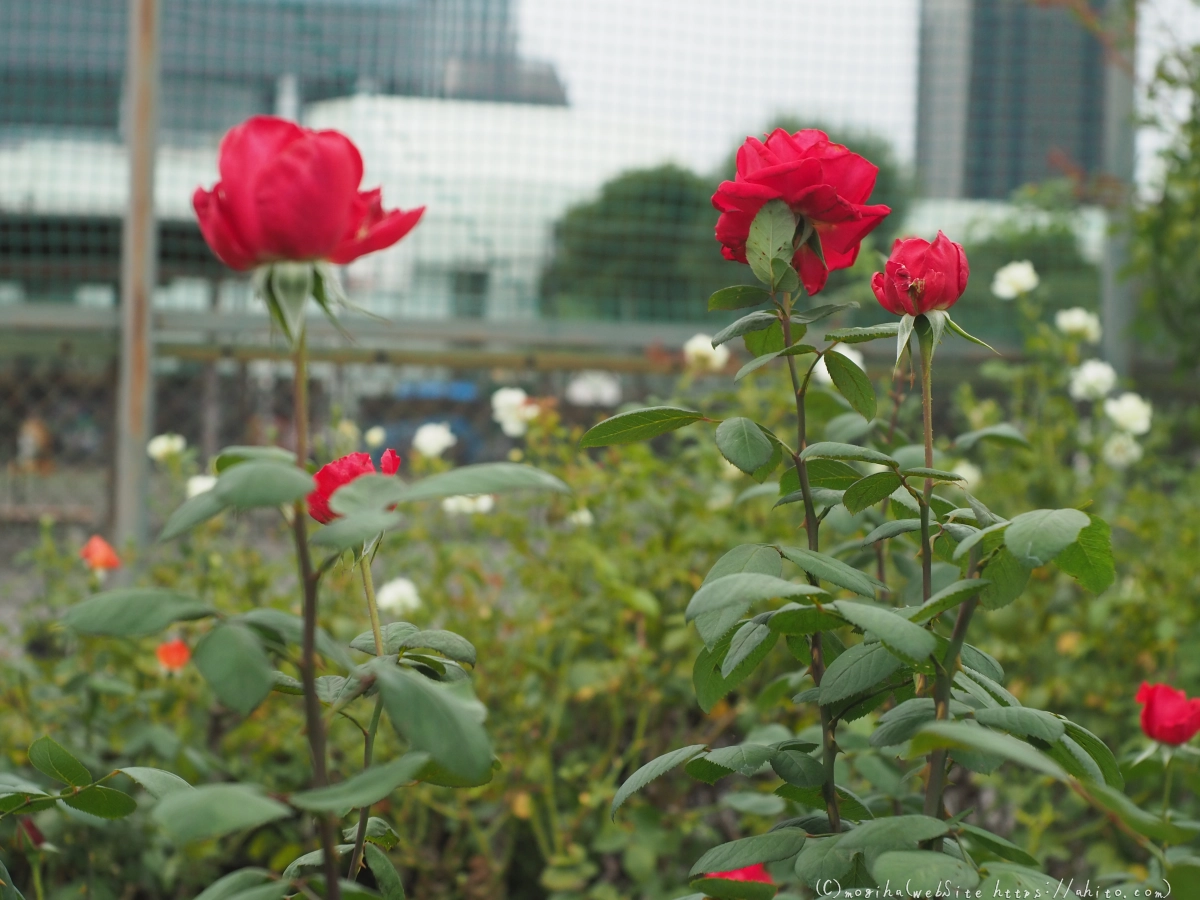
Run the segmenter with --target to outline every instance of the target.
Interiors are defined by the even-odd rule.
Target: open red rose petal
[[[315,473],[314,478],[316,488],[307,498],[309,514],[320,523],[327,524],[340,516],[329,507],[329,500],[336,490],[363,475],[377,473],[370,455],[362,452],[356,452],[328,463]],[[383,453],[380,463],[382,474],[393,475],[398,471],[401,457],[393,450],[389,449]]]

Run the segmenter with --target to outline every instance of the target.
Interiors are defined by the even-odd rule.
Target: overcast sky
[[[777,113],[793,112],[841,125],[861,125],[890,139],[902,159],[911,160],[915,138],[918,0],[743,0],[736,4],[723,0],[519,0],[521,51],[527,57],[552,61],[566,85],[571,105],[653,118],[678,134],[681,159],[700,169],[711,169],[744,135],[758,131]],[[1194,0],[1152,0],[1143,9],[1138,68],[1148,74],[1162,49],[1183,41],[1200,40],[1200,13]],[[1158,143],[1153,135],[1142,135],[1138,146],[1146,157]]]

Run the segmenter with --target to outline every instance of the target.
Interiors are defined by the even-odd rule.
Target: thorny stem
[[[921,354],[922,407],[923,413],[925,467],[933,468],[932,377],[933,337],[927,325],[924,329],[917,328]],[[921,516],[923,599],[928,601],[932,594],[932,546],[930,536],[930,504],[933,488],[933,480],[927,477],[924,482]]]
[[[307,512],[304,500],[299,498],[293,505],[293,532],[303,592],[303,625],[301,674],[305,701],[306,730],[313,763],[313,788],[321,788],[328,784],[324,727],[316,686],[316,662],[315,645],[319,575],[314,571],[307,541]],[[307,357],[305,340],[302,334],[294,349],[294,412],[296,460],[301,469],[306,466],[308,454],[308,418]],[[335,846],[334,823],[328,815],[318,815],[317,820],[323,854],[323,869],[328,900],[340,900],[339,876]]]
[[[369,817],[369,806],[360,807],[359,818],[349,870],[349,878],[354,881],[362,860]],[[373,747],[383,707],[383,699],[381,693],[377,698],[373,714],[364,741],[364,770],[372,764]]]
[[[800,455],[806,446],[806,414],[804,401],[808,383],[808,376],[802,382],[798,374],[794,355],[786,357],[795,398],[797,423],[797,446],[793,458],[796,467],[805,509],[805,526],[808,548],[815,553],[819,548],[819,520],[816,515],[806,464]],[[835,781],[834,767],[837,751],[834,722],[829,711],[822,705],[821,713],[823,760],[825,775],[822,790],[832,833],[841,832],[840,813]],[[821,632],[817,631],[810,637],[811,671],[815,686],[820,686],[825,670]],[[785,346],[791,346],[791,296],[784,293],[780,319]],[[815,586],[818,579],[810,574],[809,581]]]

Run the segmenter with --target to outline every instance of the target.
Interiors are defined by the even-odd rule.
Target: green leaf
[[[879,339],[896,337],[899,329],[899,323],[893,322],[870,326],[842,328],[829,331],[825,335],[826,340],[849,344],[865,342]]]
[[[1030,447],[1028,439],[1013,425],[1009,423],[1001,423],[959,435],[953,442],[955,448],[964,451],[969,450],[982,440],[988,440],[1007,445],[1025,447]]]
[[[569,494],[572,490],[557,477],[532,466],[507,462],[497,462],[464,466],[451,471],[434,475],[405,487],[399,499],[402,503],[459,495],[497,494],[528,490],[547,491]],[[649,410],[638,410],[602,422],[585,435],[581,446],[598,446],[598,444],[585,443],[594,432],[617,419],[649,412]],[[605,443],[624,443],[642,438],[637,437],[624,440],[610,440]]]
[[[1009,522],[999,522],[984,528],[980,529],[968,537],[960,541],[953,554],[953,558],[956,562],[965,557],[972,548],[981,542],[991,534],[1007,529]]]
[[[783,350],[776,350],[759,355],[742,366],[734,376],[734,381],[736,382],[741,380],[746,376],[763,367],[781,355]]]
[[[781,547],[780,550],[786,558],[808,574],[868,598],[874,598],[876,591],[888,591],[886,585],[869,575],[832,556],[805,548]]]
[[[800,828],[783,828],[768,833],[729,842],[710,849],[694,864],[689,873],[689,879],[704,874],[725,872],[763,863],[773,862],[788,859],[798,854],[803,846],[807,834]]]
[[[925,725],[912,740],[912,755],[922,755],[937,747],[960,748],[998,756],[1060,781],[1066,781],[1068,776],[1061,766],[1027,743],[1016,738],[963,722],[938,721]]]
[[[689,886],[699,891],[699,896],[713,900],[770,900],[775,896],[777,889],[776,885],[760,882],[751,882],[717,878],[701,878],[690,881]]]
[[[235,894],[229,900],[280,900],[290,893],[291,887],[286,880],[273,881]]]
[[[856,301],[821,305],[804,310],[794,309],[791,316],[793,322],[807,325],[826,318],[844,310],[858,309],[859,305]]]
[[[875,730],[869,738],[871,745],[878,748],[896,745],[908,740],[921,729],[925,723],[934,721],[936,717],[936,710],[933,698],[921,697],[906,700],[884,713],[879,719]]]
[[[939,482],[953,483],[966,481],[964,477],[956,473],[938,469],[925,467],[915,467],[902,470],[901,475],[914,478],[929,479]]]
[[[289,801],[294,805],[303,809],[328,812],[341,812],[348,809],[368,807],[388,796],[401,786],[414,781],[431,758],[425,752],[410,752],[386,764],[372,766],[337,784],[293,794]]]
[[[847,489],[843,497],[843,503],[850,514],[855,514],[891,496],[894,491],[901,487],[901,477],[894,472],[886,471],[866,476]]]
[[[159,541],[168,541],[189,531],[219,514],[226,508],[226,504],[210,489],[188,499],[171,513],[159,537]]]
[[[247,888],[263,884],[271,880],[271,876],[268,871],[258,868],[246,868],[228,874],[215,881],[199,895],[194,900],[229,900]]]
[[[137,804],[129,795],[121,791],[100,785],[93,785],[64,798],[64,802],[69,806],[91,815],[106,819],[119,819],[129,815],[137,809]]]
[[[309,538],[310,544],[334,551],[343,551],[354,548],[361,549],[366,542],[373,540],[376,536],[397,526],[402,522],[402,516],[398,513],[381,510],[370,510],[350,514],[318,529]]]
[[[812,459],[805,463],[809,478],[810,488],[826,488],[834,490],[845,490],[862,478],[861,473],[845,462],[826,459]],[[790,490],[800,491],[799,479],[797,474],[795,487]]]
[[[212,492],[223,504],[241,510],[262,507],[271,507],[283,505],[304,497],[315,489],[315,484],[312,476],[300,468],[278,462],[258,460],[246,462],[230,467],[220,475]]]
[[[1002,548],[991,557],[982,571],[989,583],[980,594],[980,602],[985,609],[992,610],[1002,608],[1015,600],[1023,593],[1031,575],[1031,569],[1018,560],[1007,548]]]
[[[960,604],[979,591],[990,583],[987,579],[967,579],[954,582],[931,596],[929,600],[922,604],[912,617],[910,621],[918,624],[923,623]]]
[[[23,894],[15,887],[14,880],[4,865],[0,860],[0,900],[24,900]]]
[[[800,788],[790,784],[785,784],[774,790],[776,795],[813,809],[825,810],[826,806],[821,787],[807,788]],[[872,814],[862,799],[846,788],[839,785],[836,789],[842,816],[854,820],[873,819]]]
[[[669,771],[701,754],[706,749],[704,744],[695,744],[669,752],[647,763],[634,772],[621,786],[614,797],[610,812],[614,819],[616,812],[630,796],[639,791],[652,781]]]
[[[191,790],[192,786],[187,781],[175,774],[164,770],[148,767],[124,767],[119,770],[131,778],[155,798],[159,799],[177,791]]]
[[[929,851],[912,850],[908,851],[892,851],[881,854],[870,866],[871,875],[881,884],[889,882],[904,886],[906,891],[945,891],[951,888],[972,889],[980,883],[979,874],[968,864],[944,853]]]
[[[875,418],[877,410],[877,403],[874,388],[869,378],[861,368],[846,357],[833,350],[827,350],[824,355],[827,368],[834,385],[855,411],[869,421]]]
[[[717,427],[715,437],[717,447],[725,458],[731,463],[747,474],[752,474],[767,463],[773,453],[774,445],[760,427],[750,419],[743,417],[735,417],[724,421]]]
[[[789,784],[804,789],[820,788],[824,781],[824,769],[820,761],[808,754],[795,750],[777,750],[771,760],[772,769],[782,779]]]
[[[193,661],[218,699],[226,706],[244,716],[253,711],[269,694],[274,684],[273,670],[258,638],[248,626],[236,623],[226,623],[217,626],[200,641],[193,654]]]
[[[937,643],[933,634],[887,608],[843,600],[831,604],[840,614],[853,624],[877,637],[891,652],[913,665],[922,662],[936,649]]]
[[[1018,561],[1032,568],[1048,563],[1067,547],[1076,541],[1081,531],[1090,524],[1089,516],[1078,509],[1042,509],[1023,513],[1014,517],[1005,531],[1005,544]]]
[[[158,588],[122,588],[96,594],[69,609],[64,619],[65,626],[81,634],[121,637],[135,637],[153,634],[161,631],[176,621],[193,620],[215,614],[215,610],[200,601],[179,592]]]
[[[599,423],[584,434],[579,447],[586,448],[631,443],[649,439],[704,419],[702,413],[674,407],[649,407],[615,415]]]
[[[85,787],[93,782],[92,776],[85,766],[64,748],[48,736],[43,736],[32,743],[28,749],[29,763],[43,774],[65,784],[75,787]]]
[[[1157,841],[1161,841],[1173,844],[1182,844],[1190,842],[1196,835],[1199,828],[1190,824],[1187,826],[1167,821],[1140,808],[1122,792],[1103,784],[1092,783],[1085,786],[1087,793],[1095,804],[1119,817],[1125,824],[1138,833]]]
[[[789,604],[772,614],[767,624],[775,632],[787,635],[806,635],[839,627],[843,625],[841,617],[811,606],[801,606],[797,604]]]
[[[799,277],[788,261],[777,258],[771,261],[772,283],[775,290],[792,293],[798,291],[800,287]]]
[[[809,445],[801,454],[801,460],[818,459],[831,459],[849,461],[859,461],[884,465],[894,469],[900,468],[898,462],[890,456],[879,451],[851,444],[832,442],[819,442]]]
[[[729,649],[721,666],[721,676],[726,679],[765,642],[769,641],[773,645],[778,637],[778,633],[772,631],[767,625],[752,621],[747,621],[732,636]]]
[[[1037,859],[1021,848],[1006,839],[971,824],[960,822],[955,825],[955,829],[963,834],[973,843],[1002,858],[1025,865],[1036,867],[1040,864]]]
[[[722,748],[710,752],[701,758],[726,770],[748,777],[755,775],[762,767],[773,759],[777,752],[774,748],[766,745],[753,743],[745,743],[740,745]]]
[[[378,659],[371,664],[394,729],[416,750],[427,752],[436,764],[451,776],[473,784],[483,784],[490,780],[492,772],[492,753],[490,743],[482,724],[483,708],[477,701],[465,699],[452,688],[431,681],[417,674]]]
[[[246,624],[274,633],[283,643],[290,643],[298,647],[302,645],[304,623],[302,617],[269,607],[260,607],[252,609],[229,621]],[[323,628],[318,627],[316,631],[316,647],[321,654],[347,670],[353,668],[353,661],[342,645],[334,641]]]
[[[758,305],[770,300],[770,293],[760,287],[749,285],[736,285],[719,290],[710,296],[708,303],[709,311],[739,309]]]
[[[759,311],[746,315],[720,331],[712,339],[711,343],[714,348],[736,337],[749,333],[766,330],[779,321],[778,316],[772,312]]]
[[[1052,897],[1055,889],[1062,890],[1061,882],[1032,869],[1012,863],[988,862],[983,864],[981,871],[985,878],[980,887],[983,897],[1004,897],[1006,893],[1014,897],[1024,897],[1027,892],[1030,897],[1036,897],[1039,892],[1045,897]]]
[[[948,327],[957,334],[970,342],[987,349],[998,355],[997,351],[985,342],[973,336],[967,332],[950,318],[946,313],[944,327]]]
[[[727,677],[721,675],[720,664],[730,645],[732,634],[728,634],[712,649],[702,648],[693,666],[693,682],[698,703],[705,712],[709,712],[716,703],[743,682],[773,648],[775,641],[771,640],[760,643],[752,651]]]
[[[150,815],[173,841],[178,844],[217,837],[233,832],[247,830],[291,815],[291,810],[285,805],[264,795],[258,786],[240,783],[201,785],[190,791],[178,791],[161,798]]]
[[[839,839],[839,850],[843,852],[865,850],[874,853],[884,850],[915,849],[921,842],[946,835],[950,828],[950,823],[940,819],[922,815],[897,815],[863,823]]]
[[[1119,766],[1110,748],[1097,736],[1083,727],[1067,719],[1064,723],[1066,733],[1093,759],[1099,768],[1107,785],[1118,790],[1124,790],[1124,779]]]
[[[392,849],[399,841],[399,834],[384,820],[377,817],[369,817],[368,819],[365,839],[367,843],[372,843],[386,850]],[[347,841],[353,841],[357,834],[357,825],[353,825],[343,830],[343,838]]]
[[[292,451],[276,446],[250,445],[234,445],[222,449],[214,461],[214,472],[219,475],[232,466],[249,461],[265,461],[274,462],[295,466],[295,455]]]
[[[826,593],[822,589],[790,582],[768,575],[743,572],[720,577],[704,584],[692,597],[685,612],[685,620],[689,621],[719,610],[727,611],[735,622],[754,603],[770,599],[799,597]],[[710,650],[722,636],[713,625],[714,621],[712,617],[706,619],[707,633],[701,635]]]
[[[748,332],[743,335],[743,343],[753,357],[768,355],[773,358],[786,348],[781,321],[777,320],[761,331]],[[802,326],[797,334],[793,331],[793,340],[798,339],[807,329]]]
[[[1105,521],[1095,516],[1089,516],[1090,523],[1079,532],[1076,542],[1066,547],[1056,558],[1056,563],[1059,568],[1076,579],[1086,589],[1097,594],[1101,593],[1113,584],[1115,577],[1115,568],[1111,542],[1111,529]]]
[[[782,574],[782,561],[778,550],[773,546],[765,544],[742,544],[728,551],[714,564],[704,579],[704,584],[727,575],[745,572],[763,574],[778,577]]]
[[[779,259],[789,263],[794,254],[793,243],[797,223],[795,215],[785,201],[775,198],[762,206],[751,223],[746,242],[746,259],[755,275],[765,284],[775,285],[772,260]]]
[[[887,650],[882,643],[862,643],[849,648],[828,666],[820,686],[820,705],[825,706],[855,696],[882,682],[903,666],[902,661]]]
[[[974,717],[980,724],[993,728],[998,728],[1023,737],[1034,737],[1052,744],[1065,734],[1064,722],[1045,711],[1022,707],[999,707],[977,710]]]
[[[377,887],[384,900],[407,900],[403,884],[398,873],[383,850],[373,844],[368,843],[363,847],[366,861],[375,879]]]

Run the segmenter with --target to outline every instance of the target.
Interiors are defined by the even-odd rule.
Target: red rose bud
[[[875,273],[871,285],[876,298],[885,309],[897,315],[918,315],[934,310],[947,310],[960,298],[966,287],[969,275],[969,266],[962,245],[949,240],[940,230],[933,243],[917,238],[896,241],[883,273]]]
[[[159,644],[156,650],[156,656],[160,664],[169,672],[175,672],[184,668],[189,661],[191,654],[188,646],[182,639],[175,639]]]
[[[1179,745],[1189,742],[1200,730],[1200,699],[1188,699],[1184,691],[1174,689],[1165,684],[1150,684],[1143,682],[1136,696],[1136,702],[1144,705],[1141,714],[1141,728],[1147,736],[1162,744]]]
[[[121,564],[120,558],[110,544],[98,535],[93,535],[85,544],[81,550],[79,555],[88,567],[97,572],[119,568]]]
[[[364,166],[357,147],[344,135],[336,131],[313,131],[286,120],[267,116],[256,116],[231,129],[221,141],[218,160],[220,179],[210,192],[198,187],[192,201],[205,239],[217,258],[235,270],[248,270],[265,263],[283,261],[328,260],[339,265],[396,243],[415,227],[425,209],[384,211],[380,190],[359,191]]]
[[[307,499],[310,515],[319,522],[326,524],[341,516],[331,510],[328,500],[336,490],[363,475],[377,473],[369,453],[356,452],[330,462],[315,473],[316,490],[309,494]],[[381,472],[386,475],[394,475],[399,468],[400,458],[394,450],[388,448],[381,457]]]
[[[746,243],[753,219],[768,201],[782,198],[798,217],[805,217],[819,235],[824,261],[807,242],[794,252],[792,263],[809,294],[817,294],[825,285],[829,271],[851,267],[855,263],[861,242],[891,211],[886,205],[865,205],[876,182],[877,167],[846,147],[830,142],[824,132],[812,128],[792,134],[778,128],[764,142],[749,137],[738,151],[736,180],[722,182],[711,201],[721,214],[716,225],[716,237],[722,244],[725,258],[746,263]]]
[[[773,883],[772,879],[766,870],[764,865],[760,863],[734,870],[709,874],[706,878],[723,879],[731,881]]]
[[[30,817],[24,816],[18,820],[20,829],[31,845],[35,849],[40,849],[45,843],[45,838],[43,834]]]

